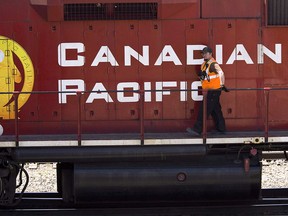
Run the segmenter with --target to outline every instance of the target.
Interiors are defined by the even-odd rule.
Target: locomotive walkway
[[[211,131],[204,138],[202,135],[194,136],[187,132],[173,133],[145,133],[143,138],[139,133],[126,133],[104,134],[81,134],[80,141],[77,134],[49,135],[20,135],[16,137],[13,135],[4,135],[0,136],[0,143],[1,147],[30,146],[36,147],[51,146],[86,146],[109,145],[158,145],[181,144],[248,144],[275,143],[288,143],[288,131],[269,131],[269,135],[265,142],[265,133],[262,131],[229,131],[224,134]]]

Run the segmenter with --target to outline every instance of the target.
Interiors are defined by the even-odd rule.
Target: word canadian
[[[58,64],[63,67],[80,67],[85,65],[85,56],[81,53],[85,53],[85,45],[82,43],[76,42],[78,43],[60,43],[58,46]],[[147,45],[142,46],[142,47],[142,52],[141,54],[129,46],[124,46],[124,66],[131,66],[132,62],[132,57],[138,61],[145,66],[150,66],[150,57],[149,53],[150,47]],[[262,44],[257,44],[257,60],[256,60],[258,64],[263,64],[265,55],[278,64],[282,64],[282,44],[275,44],[274,52],[269,49]],[[183,65],[183,60],[181,61],[174,49],[172,45],[164,45],[157,58],[153,64],[155,66],[161,66],[163,62],[171,62],[177,65]],[[91,66],[97,66],[101,63],[109,63],[113,66],[119,66],[117,59],[113,53],[108,46],[101,46],[95,56],[94,60],[92,61]],[[236,61],[245,61],[246,64],[254,64],[252,59],[247,50],[243,44],[236,44],[236,45],[225,64],[232,64]],[[194,57],[195,52],[198,52],[203,49],[206,45],[186,45],[186,65],[201,65],[203,61],[203,58],[198,59]],[[215,46],[215,58],[219,64],[224,64],[223,55],[223,44],[219,44]],[[76,50],[76,55],[68,59],[67,54],[68,50]]]

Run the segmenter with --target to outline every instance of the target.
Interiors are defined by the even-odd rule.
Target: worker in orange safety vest
[[[222,109],[220,104],[220,100],[221,90],[228,91],[224,84],[225,80],[224,73],[219,65],[213,57],[212,53],[212,49],[210,47],[206,47],[202,50],[202,54],[204,61],[201,67],[201,71],[197,74],[201,81],[202,85],[202,89],[208,90],[207,95],[207,119],[211,114],[215,122],[217,131],[221,133],[225,133],[226,131],[225,120],[223,116]],[[187,128],[187,132],[193,135],[199,135],[202,133],[203,123],[203,102],[201,102],[198,113],[197,119],[195,123],[193,128]]]

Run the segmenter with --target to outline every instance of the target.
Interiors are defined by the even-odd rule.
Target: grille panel
[[[158,3],[112,3],[108,4],[100,3],[88,3],[86,4],[64,4],[64,20],[67,21],[90,20],[131,20],[129,19],[144,20],[157,19]]]

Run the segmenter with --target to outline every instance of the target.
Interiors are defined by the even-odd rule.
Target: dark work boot
[[[201,134],[191,128],[187,128],[186,131],[190,134],[194,136],[198,136]]]

